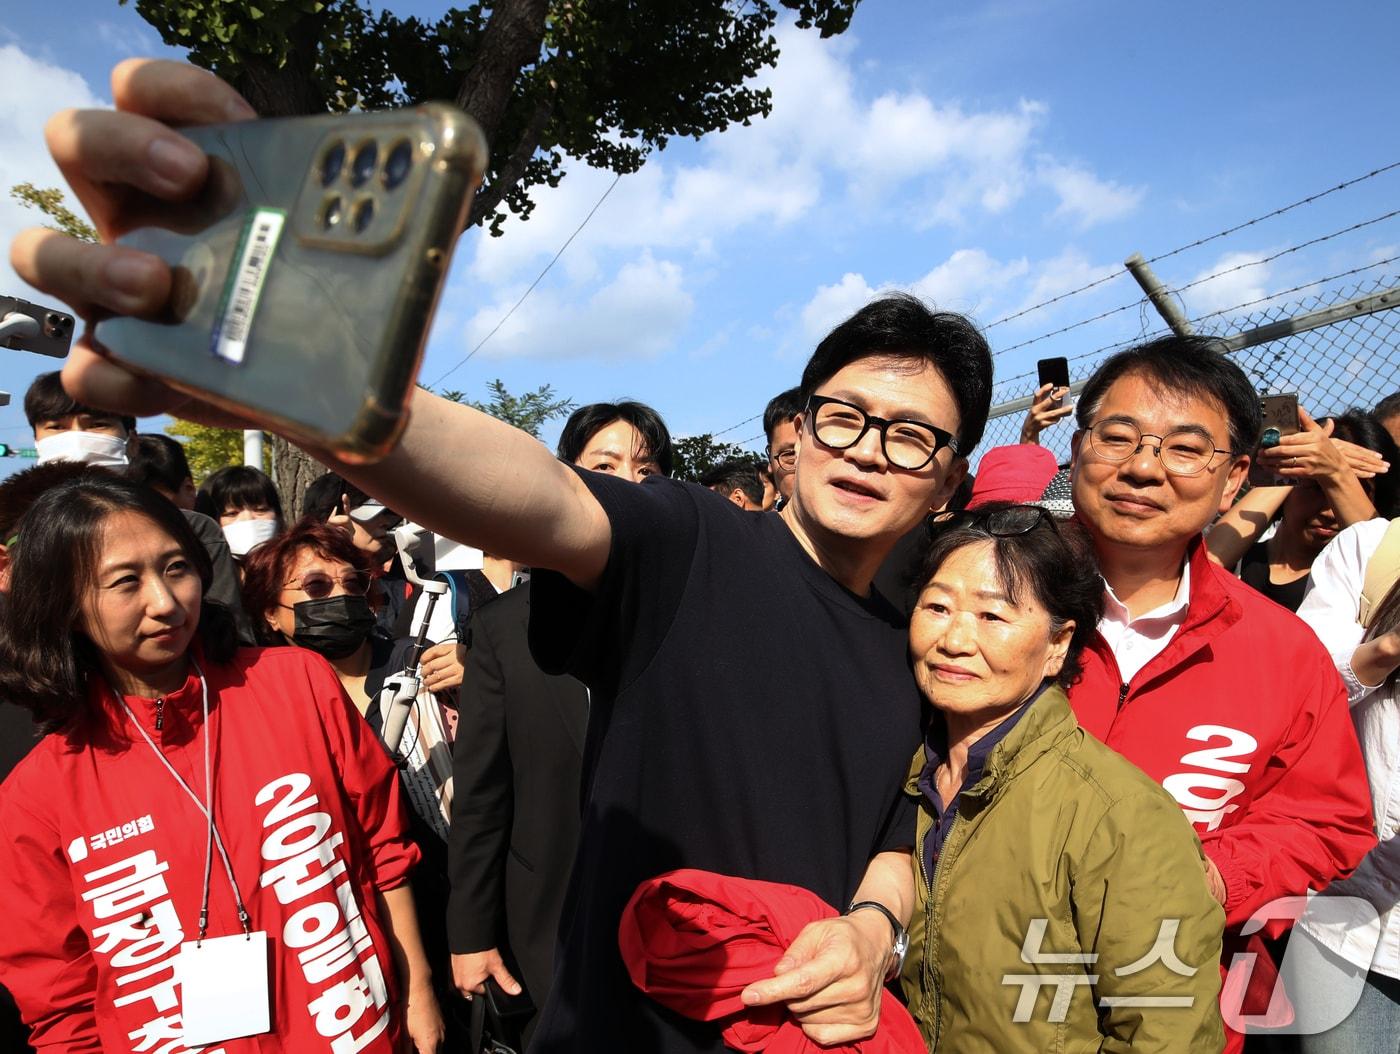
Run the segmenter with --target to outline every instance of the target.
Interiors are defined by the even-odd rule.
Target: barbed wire
[[[1400,167],[1400,161],[1396,161],[1292,203],[1169,251],[1149,258],[1146,262],[1150,265],[1210,243],[1313,202]],[[989,323],[983,329],[988,330],[1102,285],[1125,274],[1124,270],[1116,268],[1113,272],[1079,287],[1057,295]]]
[[[1271,263],[1283,257],[1399,216],[1400,208],[1381,215],[1286,248],[1258,259],[1250,260],[1193,280],[1170,291],[1174,295],[1242,270]],[[1029,346],[1049,338],[1060,335],[1138,307],[1145,302],[1146,298],[1140,298],[1132,302],[1100,313],[1096,315],[1025,340],[994,352],[994,358]]]
[[[449,376],[464,365],[492,338],[523,303],[539,284],[573,241],[592,218],[622,178],[620,172],[609,185],[578,226],[569,236],[549,262],[520,297],[488,333],[458,362],[429,385],[430,389],[438,386]]]
[[[765,412],[760,412],[736,424],[722,430],[715,432],[709,434],[714,438],[726,434],[763,417]]]

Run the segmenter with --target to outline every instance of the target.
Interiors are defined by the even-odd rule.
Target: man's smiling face
[[[958,458],[950,448],[940,449],[930,464],[912,471],[891,465],[883,452],[878,428],[872,427],[852,446],[842,451],[826,446],[812,434],[812,413],[806,412],[798,418],[798,457],[794,495],[806,518],[827,535],[841,539],[894,541],[910,529],[961,479],[961,472],[950,472]],[[960,422],[953,394],[938,369],[925,360],[872,355],[850,363],[817,388],[814,394],[841,400],[883,419],[919,421],[956,435]]]

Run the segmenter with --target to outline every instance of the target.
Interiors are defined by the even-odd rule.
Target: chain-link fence
[[[1231,353],[1262,393],[1298,392],[1300,404],[1316,416],[1340,412],[1353,407],[1368,409],[1400,387],[1400,303],[1400,276],[1388,276],[1322,291],[1296,301],[1265,306],[1246,314],[1216,313],[1191,320],[1198,333],[1221,337],[1238,349]],[[1018,443],[1029,397],[1037,386],[1034,372],[1006,379],[995,386],[992,413],[978,455],[994,446]],[[1138,342],[1136,338],[1082,354],[1070,360],[1071,381],[1085,380],[1102,361],[1122,348]],[[1042,434],[1040,442],[1065,462],[1073,423],[1061,422]],[[1369,313],[1353,314],[1352,302],[1377,297],[1384,301],[1378,309],[1373,301]],[[1312,329],[1275,336],[1269,327],[1291,328],[1290,321]],[[1141,340],[1165,334],[1165,327]],[[1319,316],[1318,312],[1331,312],[1343,317]],[[1260,336],[1274,338],[1253,344]]]

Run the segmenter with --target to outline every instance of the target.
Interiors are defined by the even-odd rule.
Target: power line
[[[1376,224],[1400,215],[1400,208],[1376,217],[1349,226],[1289,247],[1259,259],[1247,261],[1202,277],[1175,288],[1173,292],[1177,294],[1221,277],[1252,267],[1268,264],[1282,257]],[[995,352],[993,356],[1000,356],[1132,309],[1143,303],[1144,299],[1140,299],[1100,313],[1096,315],[1025,340]]]
[[[622,174],[618,173],[578,226],[571,234],[540,273],[515,303],[477,345],[452,367],[434,381],[429,387],[434,388],[468,361],[484,346],[516,311],[559,259],[563,253],[596,213],[620,180]]]
[[[1400,161],[1396,161],[1267,213],[1148,259],[1147,264],[1153,264],[1228,236],[1239,231],[1273,218],[1400,167]],[[990,329],[1104,284],[1124,274],[1120,269],[1081,286],[991,322],[984,329]]]

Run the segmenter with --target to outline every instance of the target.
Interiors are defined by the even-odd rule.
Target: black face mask
[[[321,599],[303,601],[293,605],[294,621],[293,644],[316,652],[329,660],[345,658],[358,649],[376,624],[376,618],[364,596],[340,595]]]

